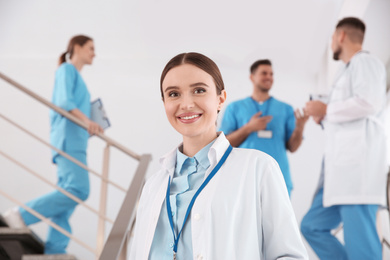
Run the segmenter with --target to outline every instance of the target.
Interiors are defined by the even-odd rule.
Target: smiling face
[[[250,78],[253,84],[256,88],[257,89],[262,92],[267,92],[272,88],[273,82],[273,73],[272,66],[268,65],[259,65],[255,71],[250,75]]]
[[[216,123],[218,112],[221,108],[226,98],[226,93],[223,89],[220,95],[217,94],[216,86],[212,76],[196,66],[188,64],[183,64],[169,70],[162,83],[162,89],[165,109],[167,117],[170,123],[179,133],[183,135],[183,139],[190,138],[195,138],[200,141],[205,140],[213,140],[216,136]]]

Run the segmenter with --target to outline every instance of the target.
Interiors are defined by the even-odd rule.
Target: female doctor
[[[216,122],[218,113],[222,108],[226,99],[223,80],[217,65],[210,58],[198,53],[183,53],[172,58],[163,70],[160,83],[160,89],[167,117],[170,123],[183,137],[183,143],[160,159],[161,170],[151,177],[145,185],[140,199],[134,237],[129,260],[159,259],[176,259],[180,260],[197,259],[308,259],[280,170],[276,162],[269,156],[259,151],[232,147],[222,132],[216,133]]]
[[[89,135],[97,134],[103,131],[99,125],[89,119],[90,115],[90,95],[86,85],[81,76],[80,72],[84,65],[91,65],[95,55],[93,40],[89,37],[83,35],[79,35],[72,38],[69,42],[67,50],[60,56],[59,63],[59,67],[56,72],[52,102],[56,105],[68,111],[73,115],[88,125],[88,131],[82,128],[56,112],[50,110],[51,132],[50,137],[52,145],[68,154],[84,164],[86,164],[86,152]],[[69,219],[78,203],[56,190],[52,192],[30,201],[25,205],[39,213],[70,233],[71,229]],[[53,162],[57,164],[58,186],[82,200],[86,200],[89,194],[89,179],[88,172],[54,151],[53,152]],[[39,222],[40,220],[22,208],[15,208],[7,211],[3,216],[10,227],[19,228]],[[45,254],[61,254],[66,253],[66,248],[69,242],[69,238],[50,226],[46,243],[45,244]],[[67,55],[70,60],[66,62]]]

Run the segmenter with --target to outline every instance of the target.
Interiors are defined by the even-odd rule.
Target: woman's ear
[[[218,110],[222,110],[224,104],[226,100],[227,95],[225,90],[222,90],[220,95],[218,97],[219,101]]]

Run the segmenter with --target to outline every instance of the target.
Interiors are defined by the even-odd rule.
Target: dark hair
[[[164,97],[162,87],[163,82],[168,72],[172,69],[178,66],[185,64],[190,64],[195,66],[212,76],[213,79],[216,86],[216,91],[219,96],[224,88],[224,83],[219,69],[215,62],[209,58],[202,54],[193,52],[183,53],[177,55],[170,60],[166,65],[162,72],[160,80],[160,89],[162,98],[164,101]]]
[[[343,29],[349,37],[350,38],[352,42],[357,42],[362,43],[364,38],[365,29],[365,25],[363,21],[357,18],[353,17],[346,17],[339,21],[337,25],[336,24],[336,29]]]
[[[272,64],[270,60],[266,59],[261,59],[263,60],[258,60],[251,65],[250,70],[251,74],[253,74],[260,65],[267,65],[272,66]]]
[[[60,57],[59,60],[59,65],[60,65],[65,62],[66,62],[66,55],[69,54],[69,58],[72,58],[74,49],[74,46],[77,45],[82,46],[89,41],[93,41],[94,40],[90,37],[83,35],[77,35],[73,37],[69,41],[67,49]]]

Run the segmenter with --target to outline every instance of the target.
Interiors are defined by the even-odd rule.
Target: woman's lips
[[[182,114],[184,115],[180,115],[176,118],[178,118],[180,122],[185,123],[192,123],[197,121],[202,115],[203,114]]]

